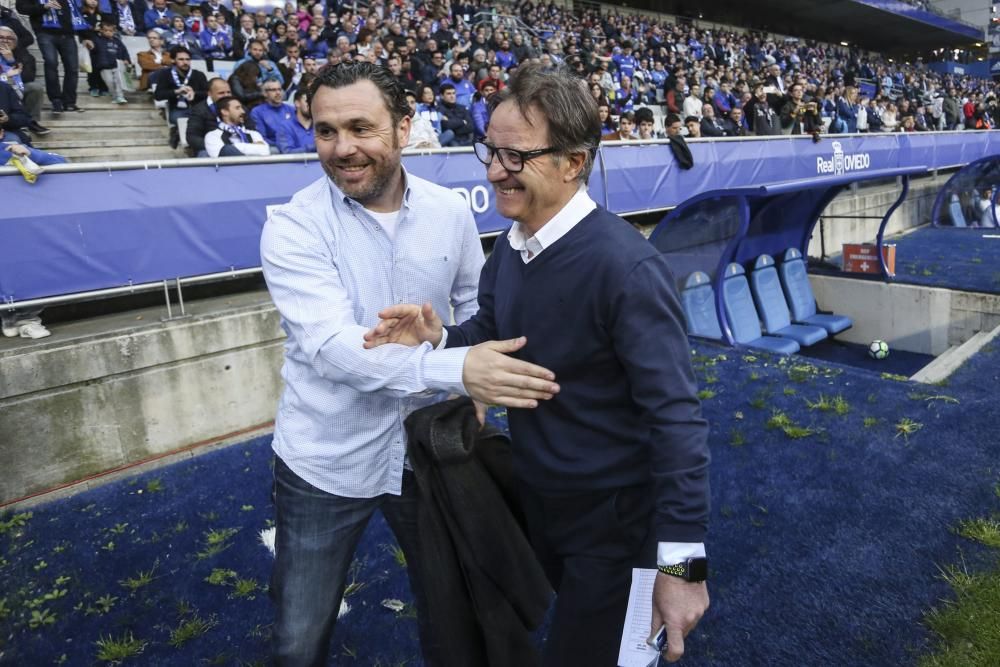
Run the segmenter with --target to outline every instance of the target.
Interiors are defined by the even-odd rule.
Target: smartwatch
[[[664,574],[677,577],[689,582],[702,582],[707,580],[708,576],[708,559],[704,557],[698,558],[689,558],[682,562],[667,566],[658,566],[658,571]]]

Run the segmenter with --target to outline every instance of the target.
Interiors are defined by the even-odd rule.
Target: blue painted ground
[[[945,388],[915,385],[846,366],[796,357],[779,361],[707,345],[696,346],[694,358],[712,428],[711,610],[688,642],[688,665],[906,665],[930,650],[933,639],[921,623],[923,612],[949,595],[938,569],[958,562],[977,569],[996,556],[953,534],[957,522],[1000,510],[996,400],[1000,353],[994,343],[970,361]],[[6,514],[0,541],[0,663],[13,665],[98,664],[98,639],[131,634],[146,645],[133,665],[264,664],[271,612],[265,592],[270,558],[255,536],[272,519],[268,440],[257,439],[34,509],[30,518],[18,523]],[[380,519],[371,525],[359,550],[355,579],[361,588],[347,599],[353,608],[337,628],[332,647],[333,665],[419,664],[414,619],[407,608],[400,615],[380,605],[388,597],[410,602],[403,570],[391,554],[392,537]],[[211,626],[186,642],[172,632],[195,618]],[[839,395],[844,401],[841,414],[814,407]],[[907,436],[898,428],[906,419],[915,425]]]
[[[990,229],[933,228],[929,225],[906,234],[886,237],[883,242],[896,244],[896,273],[895,282],[978,292],[1000,293],[1000,229]],[[830,258],[839,265],[839,258]]]

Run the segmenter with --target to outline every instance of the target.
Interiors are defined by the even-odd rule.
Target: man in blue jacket
[[[487,138],[474,146],[495,191],[497,211],[514,222],[507,235],[499,237],[480,277],[477,314],[458,326],[443,327],[431,304],[389,306],[379,313],[382,322],[366,334],[366,348],[388,343],[443,345],[448,348],[525,335],[527,343],[514,356],[553,371],[560,392],[527,408],[508,408],[514,468],[531,543],[558,595],[551,627],[544,649],[546,666],[616,666],[633,567],[658,567],[652,598],[652,633],[666,627],[666,658],[674,662],[684,653],[684,637],[694,628],[709,604],[705,547],[709,502],[707,424],[701,414],[682,310],[668,261],[627,222],[598,206],[585,191],[601,135],[595,100],[571,73],[528,65],[519,67],[506,88],[495,95]]]
[[[254,107],[250,115],[258,130],[264,137],[266,142],[277,150],[279,130],[295,116],[295,107],[285,102],[283,85],[280,81],[271,79],[265,82],[262,87],[265,102]]]
[[[278,129],[278,148],[280,153],[311,153],[316,151],[314,128],[308,100],[308,90],[298,90],[295,95],[294,102],[295,114]]]

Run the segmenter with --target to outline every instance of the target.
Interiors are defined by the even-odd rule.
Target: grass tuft
[[[217,624],[217,620],[214,616],[207,619],[195,615],[182,621],[178,627],[171,630],[168,643],[175,648],[179,648],[187,642],[204,634]]]
[[[140,655],[147,645],[146,641],[135,638],[132,632],[128,632],[117,640],[111,636],[99,638],[95,643],[98,649],[97,659],[106,662],[116,665],[121,663],[125,660]]]
[[[977,519],[962,521],[959,525],[958,532],[963,537],[977,541],[991,547],[1000,548],[1000,520],[994,519],[981,518]]]
[[[925,622],[940,639],[934,654],[922,657],[918,667],[995,667],[1000,651],[1000,623],[995,622],[1000,616],[1000,569],[974,574],[956,566],[951,566],[942,572],[944,578],[954,590],[955,599],[947,601],[926,615]]]

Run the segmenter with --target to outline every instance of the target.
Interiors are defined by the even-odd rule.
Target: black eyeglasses
[[[541,156],[557,152],[559,149],[552,147],[527,151],[523,151],[511,148],[497,147],[482,141],[477,141],[473,144],[476,157],[489,168],[495,154],[498,158],[502,167],[510,173],[518,173],[522,171],[526,162]]]

